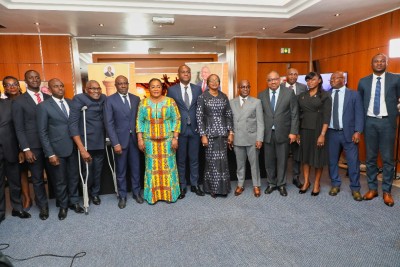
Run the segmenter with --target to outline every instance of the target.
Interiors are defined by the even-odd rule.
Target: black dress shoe
[[[5,220],[5,219],[4,215],[3,217],[0,217],[0,225],[1,223],[1,222]]]
[[[120,198],[118,203],[118,207],[121,209],[125,208],[126,206],[126,198]]]
[[[48,208],[43,208],[40,210],[39,217],[41,220],[44,220],[48,219],[49,215],[49,211]]]
[[[211,197],[213,198],[217,198],[217,194],[213,193],[210,193]]]
[[[268,186],[264,192],[266,194],[271,194],[276,188],[277,187]]]
[[[180,194],[178,198],[179,199],[183,199],[185,197],[186,193],[186,189],[182,189],[180,190]]]
[[[24,211],[23,210],[19,211],[13,209],[12,212],[12,216],[14,217],[18,217],[22,219],[32,218],[31,217],[31,216],[28,212]]]
[[[59,220],[63,220],[67,217],[68,209],[69,208],[60,208],[58,215]]]
[[[293,176],[293,183],[296,187],[300,189],[303,185],[300,181],[299,176],[295,176],[294,178]]]
[[[303,194],[307,192],[311,185],[311,184],[310,182],[306,188],[302,190],[302,189],[299,190],[299,194]]]
[[[100,200],[99,196],[93,196],[92,199],[93,204],[96,205],[100,205],[101,203],[101,198]]]
[[[133,199],[135,199],[137,203],[141,204],[145,201],[144,200],[140,194],[136,195],[133,195]]]
[[[75,203],[77,204],[71,204],[69,207],[70,209],[75,211],[77,213],[84,213],[84,209],[78,204],[80,203]]]
[[[287,196],[287,191],[285,187],[286,186],[279,186],[279,188],[278,189],[281,196]]]
[[[195,193],[197,196],[203,196],[206,194],[201,190],[200,186],[191,186],[191,192]]]

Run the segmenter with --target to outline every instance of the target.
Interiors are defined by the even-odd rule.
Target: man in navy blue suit
[[[101,88],[98,82],[93,80],[87,82],[85,89],[85,93],[75,95],[72,102],[69,118],[69,129],[70,135],[74,141],[84,162],[88,163],[89,172],[88,181],[88,192],[94,205],[101,205],[101,200],[99,196],[100,192],[100,181],[104,158],[105,138],[105,131],[103,113],[103,107],[106,96],[101,92]],[[84,144],[85,137],[84,132],[83,109],[85,109],[86,123],[86,130],[87,144]],[[83,164],[84,177],[85,175],[85,164]]]
[[[331,119],[327,135],[329,156],[329,171],[332,187],[328,195],[335,196],[340,192],[341,180],[339,176],[338,166],[338,162],[342,148],[346,155],[350,183],[350,187],[352,192],[353,199],[357,201],[362,201],[362,197],[360,193],[360,168],[358,144],[360,139],[360,135],[364,128],[364,112],[362,104],[361,97],[358,92],[345,87],[344,72],[338,71],[332,74],[330,81],[332,88],[332,99],[333,103],[332,108]]]
[[[106,99],[104,110],[105,118],[105,124],[107,132],[116,155],[115,159],[116,163],[116,175],[118,187],[119,199],[118,207],[121,209],[125,208],[126,204],[127,189],[126,174],[128,167],[130,168],[130,177],[132,185],[132,191],[133,197],[139,204],[143,203],[143,199],[140,194],[141,187],[140,184],[140,153],[138,147],[136,133],[136,120],[138,107],[140,102],[140,98],[128,92],[129,88],[129,84],[128,79],[124,76],[120,75],[115,80],[115,84],[117,92]]]
[[[391,192],[392,183],[394,175],[394,148],[397,124],[397,115],[398,117],[397,103],[400,96],[400,75],[386,72],[387,62],[387,56],[381,53],[374,56],[371,63],[373,72],[374,73],[359,80],[358,89],[362,98],[365,117],[365,129],[366,159],[367,175],[369,191],[364,196],[364,200],[370,200],[378,196],[378,180],[377,182],[378,169],[377,162],[378,152],[380,152],[383,163],[382,183],[383,199],[385,204],[389,206],[394,206],[394,201]]]
[[[178,70],[178,75],[180,83],[170,87],[168,90],[167,96],[173,98],[178,106],[181,117],[181,131],[179,137],[178,144],[177,159],[178,171],[180,179],[180,183],[181,193],[179,197],[181,199],[185,197],[187,184],[186,179],[186,166],[187,156],[189,157],[191,192],[195,193],[199,196],[204,196],[204,193],[201,189],[198,183],[199,177],[199,158],[200,137],[198,131],[196,117],[197,98],[202,94],[201,87],[194,84],[190,83],[191,77],[191,69],[185,65],[181,65]]]
[[[59,220],[64,220],[67,216],[68,206],[77,213],[84,213],[83,209],[79,204],[79,193],[78,188],[79,184],[78,161],[76,148],[69,134],[68,127],[68,119],[72,100],[64,98],[65,89],[63,83],[57,78],[49,80],[48,84],[52,94],[52,97],[43,102],[38,105],[37,118],[39,135],[45,156],[48,160],[50,165],[49,169],[51,173],[56,198],[60,206],[59,212],[58,216]]]

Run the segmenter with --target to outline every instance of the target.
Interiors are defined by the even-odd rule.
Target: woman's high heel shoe
[[[312,189],[311,196],[318,196],[320,192],[320,187],[318,191],[319,192],[314,192],[314,189],[313,191]]]
[[[311,183],[309,183],[309,184],[304,190],[300,189],[299,192],[299,194],[303,194],[307,192],[311,185]]]

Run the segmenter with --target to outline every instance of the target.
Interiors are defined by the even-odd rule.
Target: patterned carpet
[[[255,198],[252,194],[251,180],[245,182],[246,189],[241,196],[235,197],[232,192],[227,198],[212,199],[209,195],[199,197],[189,192],[185,198],[173,204],[159,203],[153,206],[145,204],[139,205],[130,198],[125,209],[118,209],[116,195],[103,195],[101,206],[90,206],[89,215],[79,215],[70,211],[65,221],[58,221],[54,199],[50,203],[50,218],[46,221],[40,221],[36,207],[31,209],[32,219],[24,220],[11,217],[9,209],[6,220],[0,225],[0,243],[9,243],[10,247],[2,252],[15,258],[22,258],[48,253],[71,256],[83,250],[87,255],[74,261],[73,266],[400,266],[400,229],[399,225],[400,203],[400,189],[394,187],[392,192],[396,203],[392,208],[386,206],[380,197],[370,201],[357,202],[352,199],[346,177],[338,196],[334,197],[327,195],[330,188],[325,171],[320,195],[312,198],[309,191],[306,195],[298,195],[298,189],[289,183],[287,197],[283,197],[276,191],[269,195],[262,194],[261,198]],[[42,257],[22,262],[14,262],[15,266],[70,266],[71,259]],[[362,183],[362,194],[368,189],[363,176]],[[266,182],[264,178],[262,182],[264,191]],[[236,183],[232,182],[232,188],[236,188]]]

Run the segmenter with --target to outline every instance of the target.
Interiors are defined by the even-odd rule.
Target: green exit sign
[[[281,54],[290,54],[291,52],[291,48],[281,48]]]

